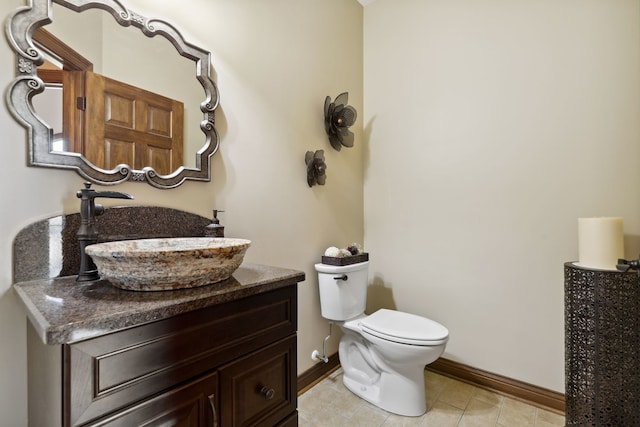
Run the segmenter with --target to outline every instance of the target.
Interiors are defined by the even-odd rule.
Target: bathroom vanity
[[[14,285],[16,291],[29,310],[31,326],[44,346],[54,346],[60,354],[62,426],[162,425],[170,420],[194,426],[297,425],[296,400],[296,285],[304,276],[294,271],[247,264],[242,266],[227,283],[189,290],[154,293],[136,293],[116,289],[104,281],[78,285],[73,276],[48,280],[25,282]],[[50,364],[51,350],[41,348],[31,340],[30,362],[45,366]],[[32,414],[31,425],[55,425],[50,413],[39,410]],[[33,378],[30,384],[38,394],[51,387],[37,384],[44,378]],[[39,396],[36,401],[55,401],[57,396]],[[41,424],[36,419],[46,417]]]
[[[104,281],[78,285],[74,276],[15,284],[15,289],[29,311],[31,326],[44,346],[55,346],[60,353],[62,398],[62,426],[105,426],[164,425],[169,422],[192,426],[297,425],[296,398],[296,283],[304,278],[301,272],[248,264],[242,266],[228,282],[190,290],[143,293],[119,290]],[[41,348],[31,340],[30,361],[40,365],[48,365],[51,351]],[[46,416],[46,424],[31,420],[31,425],[55,425],[49,412],[43,414],[39,409],[32,417]],[[50,387],[37,384],[42,379],[32,378],[29,387],[36,387],[36,395]],[[38,400],[56,400],[56,396],[39,396]]]
[[[30,279],[28,272],[39,268],[28,269],[19,258],[32,259],[29,249],[43,239],[49,239],[48,248],[65,247],[64,238],[59,245],[51,244],[73,218],[63,217],[61,229],[53,231],[43,223],[37,223],[20,233],[15,241],[16,279],[14,289],[26,308],[29,319],[29,421],[31,426],[155,426],[174,425],[197,426],[297,426],[296,343],[297,315],[297,284],[304,279],[304,272],[244,262],[231,278],[219,283],[190,289],[154,292],[137,292],[118,289],[105,280],[78,283],[74,275]],[[50,255],[36,263],[64,269],[65,262]],[[117,223],[126,212],[136,212],[135,219],[145,212],[132,208],[112,212]],[[170,210],[169,215],[185,213]],[[147,227],[145,233],[156,234]],[[108,228],[109,218],[102,227]]]

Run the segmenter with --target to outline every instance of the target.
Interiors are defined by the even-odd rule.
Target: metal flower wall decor
[[[318,150],[314,152],[310,151],[307,151],[305,157],[305,161],[307,168],[307,182],[310,188],[311,187],[316,184],[320,185],[324,185],[326,180],[326,165],[324,157],[324,150]]]
[[[349,129],[355,122],[357,117],[357,113],[354,107],[348,105],[348,92],[344,92],[337,96],[333,103],[328,95],[324,104],[324,119],[325,129],[332,147],[339,152],[342,146],[349,147],[353,147],[354,141],[354,135]]]

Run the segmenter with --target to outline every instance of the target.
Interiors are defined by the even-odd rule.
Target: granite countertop
[[[76,276],[70,276],[21,282],[14,284],[14,289],[26,307],[29,318],[43,342],[50,345],[69,344],[119,330],[163,319],[287,286],[293,285],[305,279],[304,272],[288,269],[248,263],[244,263],[234,273],[231,278],[220,283],[189,289],[152,292],[138,292],[118,289],[105,280],[82,283],[76,282]]]

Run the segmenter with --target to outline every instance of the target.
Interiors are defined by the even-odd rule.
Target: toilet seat
[[[432,320],[419,316],[408,313],[385,309],[380,309],[374,313],[360,320],[359,324],[362,332],[375,336],[382,339],[398,343],[422,346],[435,346],[447,342],[449,334],[447,328]]]

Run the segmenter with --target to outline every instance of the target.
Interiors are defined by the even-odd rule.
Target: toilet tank
[[[352,319],[364,313],[366,304],[366,300],[368,280],[368,261],[360,263],[344,266],[337,266],[319,263],[315,265],[316,270],[318,273],[321,310],[322,315],[325,319],[340,321]]]

